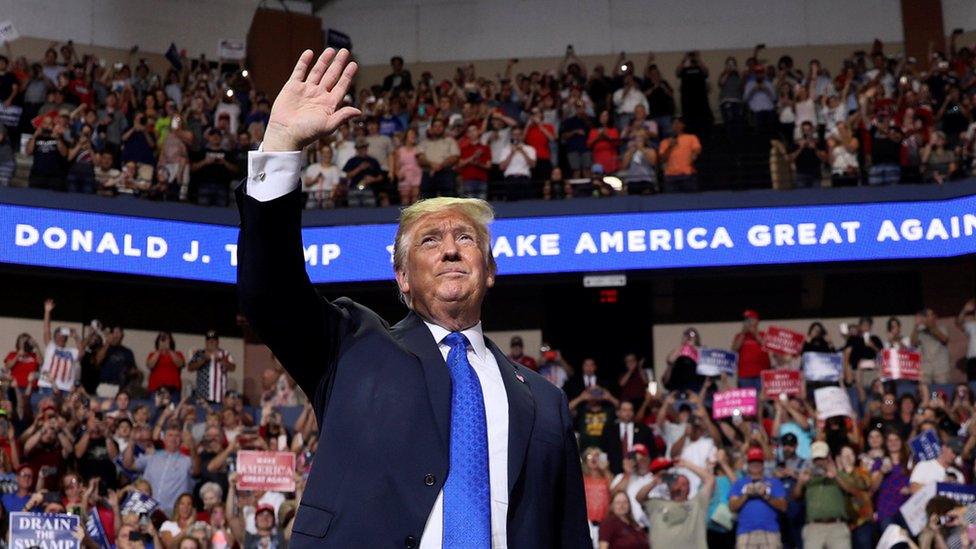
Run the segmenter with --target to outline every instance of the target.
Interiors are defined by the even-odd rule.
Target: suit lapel
[[[406,348],[420,359],[424,374],[430,402],[442,445],[442,449],[446,454],[449,448],[451,400],[451,379],[442,355],[429,329],[418,315],[412,312],[392,329],[392,333]]]
[[[485,338],[486,345],[495,358],[501,372],[509,403],[508,480],[510,494],[522,470],[534,422],[534,400],[529,386],[519,371],[520,366],[515,365],[490,339]]]

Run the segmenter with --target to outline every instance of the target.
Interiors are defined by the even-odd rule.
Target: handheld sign
[[[900,379],[918,381],[920,377],[920,365],[921,357],[919,352],[902,349],[886,349],[881,353],[882,369],[882,377],[886,379]]]
[[[27,549],[33,547],[60,549],[80,549],[80,542],[73,535],[75,529],[80,523],[80,518],[74,515],[64,514],[52,514],[21,512],[10,513],[9,549]]]
[[[121,509],[121,514],[133,514],[140,515],[144,514],[149,515],[153,513],[158,507],[158,502],[150,496],[137,490],[131,492],[129,496],[124,502]]]
[[[807,352],[802,354],[802,362],[804,375],[807,380],[813,381],[834,382],[839,380],[843,369],[843,363],[842,356],[838,353],[823,353]]]
[[[238,60],[243,60],[246,56],[246,42],[242,39],[223,39],[218,42],[218,57],[223,59]]]
[[[738,357],[737,353],[720,349],[704,348],[698,349],[698,355],[696,373],[706,376],[717,376],[723,373],[731,375],[735,373]]]
[[[764,340],[765,346],[768,351],[795,356],[800,354],[806,337],[801,333],[793,331],[788,329],[771,326],[766,329]]]
[[[237,456],[237,486],[239,490],[260,490],[286,492],[291,492],[295,490],[295,454],[288,452],[240,451]]]
[[[762,386],[765,392],[767,399],[777,399],[781,393],[790,396],[796,396],[800,395],[801,389],[801,382],[800,371],[796,370],[781,370],[765,370],[761,372],[762,380]]]
[[[11,42],[19,38],[19,34],[12,21],[8,20],[6,21],[0,22],[0,44]]]
[[[913,536],[917,536],[921,532],[928,520],[928,514],[924,511],[929,500],[936,495],[936,483],[925,483],[921,489],[910,497],[899,509],[907,525]]]
[[[755,388],[746,388],[742,389],[734,389],[715,393],[713,397],[712,411],[713,419],[719,419],[733,416],[737,410],[743,416],[755,416],[757,408],[757,394]]]
[[[99,515],[96,509],[93,509],[89,514],[85,526],[87,535],[102,549],[112,549],[112,545],[107,541],[107,537]]]
[[[961,505],[968,505],[976,502],[976,486],[965,484],[940,482],[936,484],[936,495],[948,497],[956,501]]]
[[[831,417],[840,416],[854,417],[853,409],[847,393],[843,388],[837,387],[822,387],[814,391],[814,398],[818,416],[818,419],[825,420]]]
[[[927,429],[914,438],[910,440],[909,444],[915,459],[916,463],[923,461],[937,458],[941,452],[941,444],[935,432]]]

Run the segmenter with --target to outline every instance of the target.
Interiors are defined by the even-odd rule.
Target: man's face
[[[597,370],[596,362],[592,359],[585,359],[582,366],[583,371],[584,375],[595,375]]]
[[[274,526],[274,517],[272,513],[267,511],[263,511],[255,516],[255,523],[256,527],[260,530],[271,530]]]
[[[513,128],[511,132],[511,138],[513,142],[517,144],[522,142],[523,138],[523,133],[522,129],[518,128]]]
[[[417,222],[411,229],[405,240],[408,247],[405,265],[395,274],[400,291],[409,298],[413,309],[423,314],[435,307],[467,307],[471,310],[479,308],[486,292],[494,283],[494,274],[490,272],[479,241],[479,237],[472,222],[458,211],[449,210],[426,216]]]
[[[632,422],[634,417],[634,413],[633,404],[628,401],[621,402],[621,404],[617,412],[618,420],[623,423],[628,423]]]
[[[790,458],[796,455],[796,444],[788,443],[783,443],[782,448],[784,457]]]
[[[433,122],[430,127],[428,131],[430,137],[440,137],[443,135],[445,128],[444,122],[439,119]]]
[[[476,143],[479,137],[479,131],[477,126],[471,125],[467,127],[465,135],[469,142]]]
[[[763,472],[763,461],[749,461],[747,466],[747,470],[750,475],[754,478],[762,477]]]
[[[671,500],[673,501],[680,502],[687,501],[690,490],[690,484],[687,478],[683,475],[679,475],[671,484],[669,487]]]
[[[166,452],[174,452],[179,450],[181,434],[178,429],[169,429],[165,432],[164,439],[164,444]]]
[[[511,356],[516,357],[521,357],[523,354],[523,346],[519,344],[515,344],[510,346],[510,350]]]

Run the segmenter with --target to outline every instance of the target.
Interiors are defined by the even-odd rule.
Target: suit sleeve
[[[561,495],[562,509],[557,509],[557,531],[558,547],[567,548],[592,549],[593,545],[588,525],[579,450],[568,408],[568,403],[565,393],[561,393],[560,412],[564,434],[565,458],[564,477],[562,481]]]
[[[311,283],[306,271],[301,230],[302,201],[298,181],[300,163],[283,156],[297,153],[253,153],[249,155],[249,175],[236,189],[237,202],[241,217],[238,245],[238,295],[240,308],[252,327],[310,399],[314,399],[323,379],[331,379],[345,314],[320,295]]]

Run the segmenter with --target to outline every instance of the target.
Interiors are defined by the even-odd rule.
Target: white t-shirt
[[[315,163],[308,166],[303,173],[303,186],[307,191],[318,192],[331,192],[334,187],[338,184],[341,178],[341,170],[335,165],[331,165],[323,167],[320,163]],[[321,181],[315,182],[319,175],[323,176]]]
[[[913,469],[909,482],[923,485],[934,482],[943,482],[946,475],[946,468],[941,465],[936,459],[931,459],[920,462]]]
[[[632,514],[635,521],[644,526],[649,526],[649,522],[646,516],[642,505],[637,502],[636,496],[640,489],[652,482],[653,478],[653,474],[649,472],[644,475],[633,474],[625,490],[630,499]],[[611,483],[612,487],[624,477],[622,473],[615,476]]]
[[[534,148],[526,144],[522,143],[520,152],[513,154],[511,159],[504,171],[504,176],[531,176],[531,167],[528,159],[536,160],[536,152]],[[511,152],[513,147],[506,144],[502,151],[501,157],[502,161],[507,158]]]
[[[963,326],[964,331],[968,337],[967,358],[976,358],[976,320],[967,320]]]
[[[71,391],[78,379],[79,371],[79,350],[75,347],[58,347],[52,339],[48,344],[44,353],[44,360],[39,373],[38,386],[45,388],[56,388],[63,391]]]
[[[666,421],[663,425],[663,432],[661,435],[666,444],[666,455],[670,455],[671,448],[676,441],[685,433],[686,429],[687,423],[674,423],[670,421]]]
[[[510,128],[506,127],[499,130],[491,130],[487,131],[482,135],[481,140],[482,144],[488,145],[491,151],[491,162],[496,165],[500,164],[506,157],[502,154],[504,150],[510,143]]]
[[[615,91],[612,98],[617,113],[633,114],[637,105],[642,105],[646,111],[648,108],[648,102],[646,97],[636,86],[629,89],[622,88]]]
[[[708,468],[708,459],[713,456],[716,451],[715,445],[712,439],[706,436],[702,436],[696,441],[686,440],[682,448],[680,458],[701,468]],[[689,481],[689,497],[693,497],[699,490],[701,484],[701,480],[698,476],[690,470],[685,468],[679,468],[675,471],[687,477]]]

